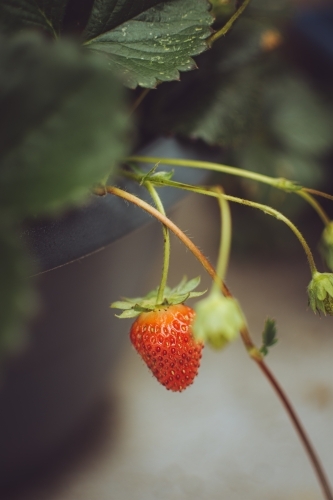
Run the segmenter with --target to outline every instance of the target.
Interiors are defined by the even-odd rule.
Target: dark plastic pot
[[[122,345],[127,336],[128,323],[117,320],[108,305],[122,295],[135,295],[145,292],[142,285],[144,277],[149,271],[153,249],[150,241],[160,238],[160,226],[156,223],[150,230],[149,237],[141,238],[139,232],[133,230],[153,219],[142,211],[112,196],[93,197],[90,203],[56,220],[39,221],[24,230],[23,235],[32,250],[33,257],[41,270],[59,268],[35,278],[41,302],[39,314],[30,328],[28,345],[24,353],[16,357],[9,363],[0,393],[0,483],[16,482],[22,475],[28,474],[63,443],[87,417],[103,392],[110,372],[120,354]],[[205,151],[199,152],[172,139],[163,139],[154,143],[143,153],[175,157],[206,157]],[[184,169],[176,176],[179,180],[195,183],[203,180],[203,172]],[[166,206],[170,208],[182,195],[178,190],[162,190]],[[68,265],[64,264],[101,249],[112,242],[105,250]],[[147,195],[132,183],[126,187],[132,191],[140,190],[140,195]],[[131,237],[115,241],[132,231]]]

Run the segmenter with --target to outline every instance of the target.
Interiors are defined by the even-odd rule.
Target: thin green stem
[[[171,165],[190,168],[197,168],[224,173],[249,179],[267,184],[275,187],[275,186],[280,179],[274,178],[261,174],[234,167],[211,162],[193,160],[155,157],[137,156],[132,156],[124,159],[125,162],[134,162]]]
[[[164,244],[163,262],[162,271],[162,275],[160,284],[157,295],[156,304],[160,304],[163,303],[164,297],[164,293],[167,282],[169,268],[170,256],[170,237],[169,230],[166,225],[162,225]],[[151,182],[145,180],[144,184],[151,196],[158,210],[161,214],[165,216],[165,212],[164,207],[160,198],[156,190],[153,186]]]
[[[210,46],[218,39],[225,35],[230,29],[249,4],[251,0],[244,0],[240,7],[237,10],[224,26],[219,30],[208,38],[208,43]]]
[[[302,190],[298,191],[297,194],[307,201],[314,209],[317,213],[321,219],[324,225],[327,226],[330,224],[330,219],[324,210],[314,197],[310,194],[302,189]]]
[[[316,195],[330,200],[333,201],[333,196],[321,191],[309,188],[307,188],[303,187],[302,190],[308,193]]]
[[[218,200],[220,208],[221,218],[221,230],[220,232],[221,236],[219,248],[219,253],[216,270],[217,274],[222,281],[224,281],[228,265],[230,252],[231,242],[231,235],[232,231],[231,216],[229,204],[225,198],[223,189],[219,186],[216,186],[210,189],[218,195]],[[213,284],[212,291],[216,291],[220,289],[219,285],[214,280]]]
[[[245,326],[241,332],[242,340],[250,356],[257,364],[273,388],[290,418],[307,453],[318,479],[326,500],[333,500],[333,496],[329,483],[322,465],[308,436],[299,418],[288,397],[264,361],[261,354],[253,342],[248,329]],[[136,205],[152,215],[164,225],[168,227],[187,247],[201,263],[212,279],[220,284],[220,288],[222,293],[227,296],[232,297],[231,293],[224,283],[219,277],[213,267],[194,243],[169,219],[153,207],[139,198],[118,188],[111,186],[104,186],[93,191],[98,195],[103,195],[107,192],[122,198]],[[218,193],[210,193],[214,195]]]

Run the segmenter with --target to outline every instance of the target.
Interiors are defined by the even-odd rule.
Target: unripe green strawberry
[[[195,314],[191,308],[182,304],[162,306],[155,310],[141,313],[131,327],[130,334],[131,341],[133,345],[159,382],[169,390],[181,392],[191,384],[198,372],[202,353],[203,343],[194,339],[192,332],[192,324]]]

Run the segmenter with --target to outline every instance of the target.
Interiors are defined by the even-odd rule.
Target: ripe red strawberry
[[[191,384],[198,372],[202,353],[203,343],[195,340],[193,336],[191,327],[195,313],[191,308],[182,304],[162,306],[153,311],[141,313],[133,324],[130,331],[131,342],[159,382],[169,390],[181,392]]]

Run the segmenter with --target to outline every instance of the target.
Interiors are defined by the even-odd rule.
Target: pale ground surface
[[[200,374],[193,386],[181,394],[169,393],[153,379],[129,343],[119,363],[116,378],[110,381],[107,400],[82,443],[76,443],[77,451],[53,472],[47,470],[43,480],[36,480],[22,492],[8,495],[8,500],[224,500],[318,500],[322,498],[316,479],[300,443],[277,398],[254,364],[248,359],[241,342],[236,342],[221,354],[205,349]],[[251,329],[259,343],[262,326],[267,315],[277,318],[280,341],[268,358],[268,363],[293,401],[333,483],[333,368],[332,359],[333,345],[332,318],[318,318],[308,311],[305,291],[309,276],[305,259],[300,249],[299,258],[291,262],[260,260],[233,260],[228,275],[228,284],[243,305]],[[207,203],[189,197],[172,216],[188,232],[211,259],[215,258],[218,229],[217,221],[209,222],[216,214]],[[199,266],[177,241],[173,240],[173,263],[177,260],[179,267],[173,266],[169,284],[175,285],[184,272],[191,277],[201,274]],[[156,255],[144,291],[156,285],[159,275],[160,255]],[[144,230],[154,245],[157,234]],[[210,283],[204,276],[203,288]]]

